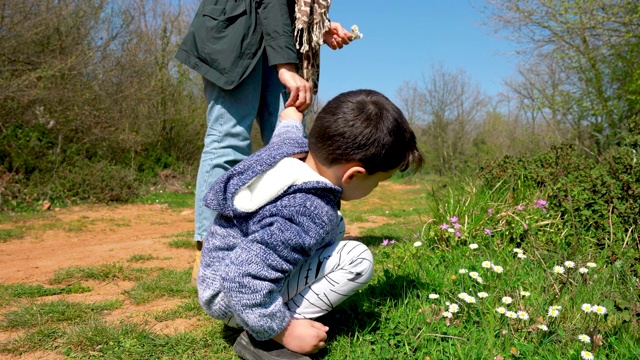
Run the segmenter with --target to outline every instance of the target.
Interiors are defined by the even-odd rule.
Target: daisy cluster
[[[530,321],[532,317],[522,304],[516,305],[515,299],[510,296],[503,296],[498,298],[500,302],[499,306],[495,308],[495,312],[508,318],[517,321],[525,322]],[[481,291],[473,295],[466,292],[460,292],[457,296],[459,300],[457,303],[446,302],[446,308],[441,314],[442,318],[450,319],[460,312],[462,306],[467,304],[472,305],[490,296],[488,292]],[[553,272],[560,274],[564,274],[568,269],[573,269],[577,268],[581,274],[586,274],[588,270],[597,267],[596,263],[588,262],[578,268],[575,262],[568,260],[561,265],[554,266]],[[480,263],[480,268],[499,274],[503,274],[505,270],[502,266],[496,264],[489,260],[485,260]],[[604,306],[588,304],[584,303],[581,308],[584,312],[602,315],[606,314],[607,310]],[[485,283],[480,274],[476,271],[470,271],[466,268],[460,268],[457,273],[461,275],[466,274],[472,279],[481,284]],[[558,305],[553,305],[548,307],[546,314],[548,318],[558,318],[562,310],[562,306]],[[542,317],[537,317],[538,321],[529,328],[539,331],[549,331],[549,327],[543,323]],[[531,296],[531,292],[522,289],[517,292],[518,298],[521,301]],[[513,252],[519,259],[526,259],[527,257],[524,251],[519,248],[514,248]],[[587,334],[580,334],[577,339],[584,343],[590,343],[591,340]],[[467,246],[472,250],[480,249],[478,244],[473,243]],[[433,300],[441,298],[439,294],[432,293],[428,297]],[[450,228],[448,224],[443,224],[442,229],[446,230]],[[453,220],[457,221],[457,217],[451,218],[453,224]],[[451,279],[456,279],[455,274]],[[582,357],[589,356],[590,353]]]
[[[564,273],[568,270],[566,269],[572,269],[576,268],[576,264],[574,261],[566,260],[563,265],[556,265],[552,268],[552,272],[558,274],[566,274]],[[578,268],[578,272],[581,274],[585,274],[588,273],[590,268],[594,268],[597,267],[597,264],[592,262],[588,262],[583,266]]]

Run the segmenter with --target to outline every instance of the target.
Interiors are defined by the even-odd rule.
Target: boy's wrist
[[[280,114],[279,120],[281,121],[290,120],[294,120],[300,122],[302,122],[303,118],[303,114],[300,112],[294,107],[286,107]]]

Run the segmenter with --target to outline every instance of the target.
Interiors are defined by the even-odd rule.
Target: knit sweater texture
[[[340,217],[338,210],[342,191],[298,159],[306,155],[308,148],[301,124],[293,119],[280,122],[269,144],[241,162],[218,179],[205,196],[205,205],[218,212],[204,242],[197,282],[199,301],[204,310],[211,316],[218,319],[226,319],[235,314],[238,324],[259,340],[267,340],[278,334],[287,326],[293,315],[283,303],[281,292],[285,277],[319,248],[333,243],[340,231],[339,227]]]

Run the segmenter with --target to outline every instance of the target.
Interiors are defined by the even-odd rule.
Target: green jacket
[[[231,89],[243,80],[254,67],[264,50],[270,65],[286,63],[298,63],[292,25],[294,10],[294,0],[202,0],[190,27],[174,57],[217,85],[225,89]]]

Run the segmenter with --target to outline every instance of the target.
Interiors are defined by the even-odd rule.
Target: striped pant
[[[357,241],[344,240],[319,249],[309,258],[292,271],[286,278],[281,293],[283,301],[294,317],[313,319],[325,314],[358,290],[365,286],[373,275],[373,257],[367,246]],[[233,316],[224,322],[233,327],[239,327]]]

